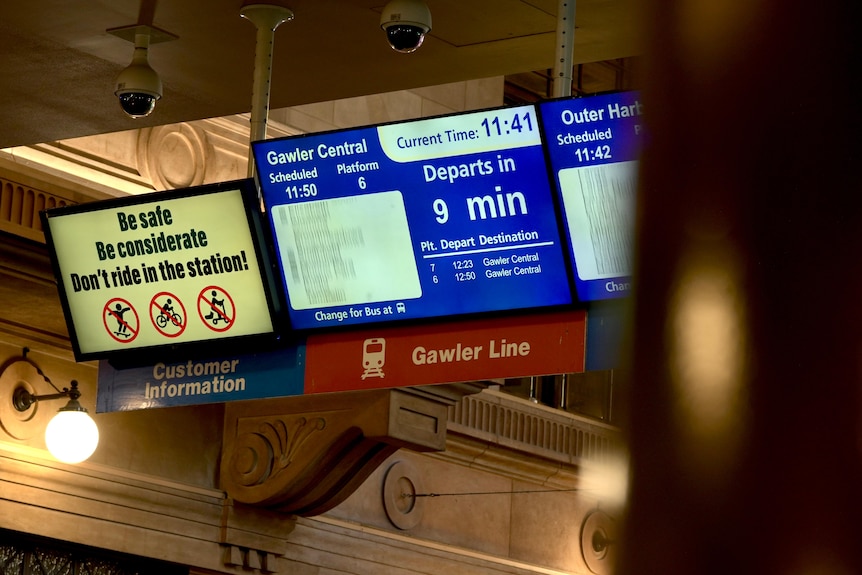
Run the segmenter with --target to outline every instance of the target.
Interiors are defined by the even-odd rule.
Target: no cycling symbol
[[[103,323],[110,336],[117,341],[121,343],[129,343],[135,339],[140,331],[140,327],[139,318],[137,312],[129,302],[121,298],[113,298],[106,303],[103,310]]]
[[[208,286],[201,291],[198,297],[198,307],[199,317],[208,328],[217,332],[224,332],[232,327],[235,319],[236,312],[233,300],[227,292],[218,286]]]
[[[150,303],[150,315],[152,323],[158,332],[167,337],[177,337],[183,333],[187,324],[187,316],[185,308],[181,301],[173,294],[169,292],[160,292],[153,297]]]

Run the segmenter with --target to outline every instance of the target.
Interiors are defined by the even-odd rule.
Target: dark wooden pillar
[[[858,21],[849,2],[790,3],[779,0],[739,1],[652,0],[644,13],[647,50],[642,77],[650,142],[642,163],[631,359],[625,375],[630,395],[631,494],[618,571],[624,574],[862,574],[860,527],[862,388],[862,191]]]

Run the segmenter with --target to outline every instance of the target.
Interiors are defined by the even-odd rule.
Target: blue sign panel
[[[567,304],[573,300],[534,106],[523,106],[252,143],[256,165],[274,236],[293,327],[299,329],[456,315]]]
[[[116,370],[107,360],[100,360],[98,374],[97,412],[109,412],[225,402],[229,401],[300,395],[304,393],[305,345],[300,344],[279,350],[239,355],[227,355],[216,358],[158,362],[147,366]]]
[[[637,168],[643,130],[639,92],[623,92],[610,95],[550,101],[540,104],[540,112],[551,166],[563,209],[569,250],[575,272],[575,284],[579,301],[587,301],[615,298],[629,295]]]
[[[609,370],[622,367],[626,330],[630,322],[631,309],[629,304],[631,300],[619,299],[593,302],[587,311],[586,348],[585,355],[585,371]]]

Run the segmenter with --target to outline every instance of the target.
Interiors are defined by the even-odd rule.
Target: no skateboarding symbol
[[[121,343],[128,343],[134,340],[137,336],[140,330],[139,318],[137,313],[133,306],[127,301],[121,298],[113,298],[106,303],[103,310],[103,323],[110,336],[117,341]]]
[[[236,312],[233,301],[229,294],[221,288],[214,286],[210,286],[203,289],[198,296],[198,310],[200,318],[206,326],[214,331],[221,332],[227,331],[234,323]]]
[[[187,323],[187,318],[186,311],[181,301],[174,295],[168,292],[160,292],[153,297],[150,303],[150,316],[154,326],[158,332],[167,337],[177,337],[182,334],[186,327]]]

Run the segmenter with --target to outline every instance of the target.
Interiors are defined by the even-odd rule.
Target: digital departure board
[[[579,301],[589,301],[629,296],[632,264],[632,244],[638,159],[643,131],[642,108],[638,92],[621,92],[609,95],[551,101],[538,104],[551,166],[563,209],[569,253],[574,265],[576,290]]]
[[[568,304],[572,301],[562,240],[557,221],[535,107],[531,105],[256,142],[252,144],[265,206],[273,231],[293,328],[302,329],[457,315]]]

